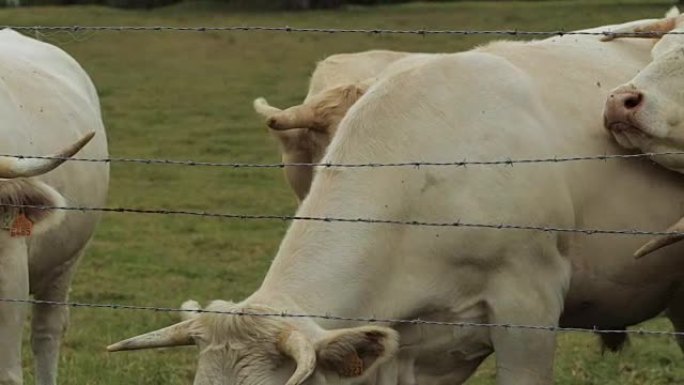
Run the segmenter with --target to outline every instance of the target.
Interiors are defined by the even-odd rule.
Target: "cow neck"
[[[385,256],[381,255],[385,249],[377,246],[379,242],[390,244],[392,234],[383,226],[368,227],[348,224],[297,221],[291,226],[260,288],[250,299],[283,311],[297,311],[322,314],[327,313],[349,316],[360,316],[366,311],[375,307],[370,301],[377,300],[378,285],[383,285],[387,283],[382,280],[372,279],[383,275],[386,270]]]

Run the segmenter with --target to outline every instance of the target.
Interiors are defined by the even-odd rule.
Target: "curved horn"
[[[96,132],[90,132],[80,139],[57,154],[52,156],[48,159],[25,158],[7,157],[0,157],[0,178],[7,178],[30,177],[46,173],[54,169],[66,161],[66,159],[74,155],[90,141]]]
[[[677,242],[684,239],[684,235],[680,234],[673,234],[671,235],[666,235],[660,236],[650,241],[644,245],[634,253],[635,258],[640,258],[659,249]],[[668,228],[667,232],[677,232],[681,233],[684,232],[684,217],[675,224]]]
[[[253,101],[253,107],[256,112],[266,118],[268,118],[275,114],[282,112],[282,110],[272,106],[268,104],[267,100],[263,97],[259,97]]]
[[[190,334],[189,328],[193,320],[189,319],[165,328],[134,337],[108,346],[107,349],[110,352],[167,347],[194,345],[195,344]]]
[[[313,123],[313,113],[310,108],[304,104],[291,107],[285,110],[282,110],[269,105],[265,98],[261,97],[254,100],[253,105],[256,112],[266,118],[267,118],[267,124],[271,129],[278,130],[286,130],[296,128],[307,128]]]
[[[287,329],[279,337],[277,343],[278,350],[290,357],[295,361],[296,365],[295,371],[285,385],[299,385],[309,378],[315,369],[316,361],[316,355],[314,347],[310,340],[302,333],[294,329]]]
[[[285,130],[297,128],[308,128],[312,126],[314,122],[314,113],[310,106],[303,104],[288,108],[280,112],[269,117],[266,124],[272,129],[277,130]]]
[[[675,17],[679,16],[680,15],[680,11],[678,7],[676,6],[672,6],[665,15],[666,18]]]
[[[633,25],[615,29],[605,36],[601,38],[601,41],[610,41],[616,38],[622,37],[645,38],[661,38],[662,34],[670,31],[675,28],[677,19],[676,17],[672,17],[652,22],[645,23],[643,24]],[[616,36],[618,34],[621,36]]]

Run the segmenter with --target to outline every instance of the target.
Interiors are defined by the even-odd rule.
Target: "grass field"
[[[52,33],[39,36],[64,48],[88,70],[100,92],[112,156],[248,162],[278,162],[276,146],[250,107],[255,96],[268,96],[271,104],[284,106],[298,103],[306,92],[307,78],[315,62],[330,54],[377,48],[427,52],[463,50],[493,38],[451,36],[367,36],[355,34],[299,34],[247,32],[104,32],[96,33]],[[280,222],[232,221],[182,217],[106,214],[77,275],[70,298],[74,301],[165,306],[175,307],[190,297],[205,303],[214,298],[241,299],[258,286],[288,225]],[[668,9],[668,3],[606,3],[586,2],[500,3],[461,3],[450,5],[409,5],[381,8],[355,8],[340,12],[288,13],[240,13],[210,6],[196,7],[184,5],[148,12],[129,12],[96,7],[35,8],[0,11],[0,24],[23,25],[270,25],[346,27],[567,30],[645,17],[659,17]],[[155,207],[249,213],[292,214],[296,205],[279,169],[231,169],[113,164],[110,206]],[[193,376],[196,353],[193,348],[158,351],[107,354],[103,348],[111,342],[172,323],[177,317],[171,314],[75,308],[61,358],[60,383],[80,385],[147,384],[190,384]],[[637,337],[623,353],[601,355],[594,336],[562,334],[557,356],[557,384],[652,385],[684,384],[684,360],[671,338]],[[469,384],[474,385],[495,383],[491,359]],[[26,383],[33,383],[30,352],[26,343],[25,364]],[[647,323],[647,327],[670,330],[669,322],[661,319]]]

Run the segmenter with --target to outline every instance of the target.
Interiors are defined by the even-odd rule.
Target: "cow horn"
[[[297,128],[309,128],[313,121],[313,113],[310,107],[305,104],[295,106],[282,110],[268,104],[265,98],[261,97],[254,100],[253,105],[256,112],[267,119],[267,125],[274,130],[285,130]]]
[[[271,129],[278,130],[285,130],[297,128],[310,128],[314,122],[314,112],[308,105],[303,104],[288,108],[268,118],[267,124]]]
[[[684,239],[684,234],[671,234],[669,235],[664,235],[656,238],[650,241],[644,245],[634,253],[635,258],[640,258],[663,247],[670,245]],[[684,217],[675,224],[668,228],[667,232],[673,232],[684,233]]]
[[[668,32],[675,28],[677,20],[677,17],[672,17],[639,26],[632,26],[614,30],[607,35],[601,38],[601,41],[610,41],[616,38],[621,37],[644,38],[661,38],[663,34]]]
[[[197,301],[192,300],[188,300],[181,305],[181,309],[184,310],[181,314],[181,320],[188,320],[198,318],[202,309],[200,305]]]
[[[190,319],[170,326],[125,340],[108,346],[107,349],[110,352],[156,348],[181,346],[194,345],[195,343],[190,334],[189,327],[194,320]]]
[[[253,101],[253,107],[258,114],[266,118],[270,118],[273,115],[282,112],[282,110],[273,106],[269,105],[266,99],[261,96]]]
[[[93,138],[96,132],[90,132],[74,143],[57,154],[46,159],[9,157],[0,157],[0,178],[7,178],[30,177],[46,173],[54,169],[66,161],[70,157],[77,153],[82,148]]]
[[[314,347],[310,340],[303,334],[297,330],[293,329],[287,329],[282,333],[278,339],[277,344],[278,349],[284,354],[290,357],[295,361],[296,365],[295,371],[285,385],[299,385],[309,378],[315,369],[316,361],[316,355]]]

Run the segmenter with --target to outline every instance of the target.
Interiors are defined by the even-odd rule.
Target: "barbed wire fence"
[[[484,323],[439,321],[416,319],[399,319],[368,317],[346,317],[337,315],[276,312],[230,311],[147,306],[116,304],[100,304],[76,302],[68,302],[26,299],[0,298],[0,302],[28,304],[48,306],[62,306],[76,308],[96,308],[103,309],[179,313],[215,314],[231,316],[267,317],[290,318],[303,318],[375,324],[378,323],[396,325],[421,325],[459,327],[463,328],[468,327],[539,330],[553,332],[567,332],[605,334],[626,334],[650,336],[684,337],[684,332],[641,329],[610,329],[565,327],[549,325],[529,325],[506,323]]]
[[[625,32],[617,33],[609,31],[567,31],[561,30],[547,31],[458,29],[452,30],[418,29],[387,29],[337,28],[273,26],[132,26],[57,25],[53,26],[45,25],[24,26],[20,25],[0,25],[0,29],[7,28],[32,34],[37,39],[45,41],[50,40],[63,45],[75,42],[80,42],[90,39],[96,34],[103,32],[221,32],[280,32],[297,34],[302,33],[342,34],[397,35],[432,36],[436,35],[457,36],[505,36],[511,38],[566,36],[636,37],[660,37],[666,35],[678,35],[684,33],[680,31],[658,32]]]
[[[616,37],[660,37],[666,35],[679,35],[684,34],[682,31],[655,32],[614,32],[609,30],[601,31],[565,31],[561,30],[549,31],[513,30],[487,30],[465,29],[444,30],[422,29],[374,29],[352,28],[322,28],[316,27],[308,28],[284,26],[160,26],[84,26],[80,25],[64,26],[58,26],[36,25],[32,26],[12,25],[0,25],[0,29],[7,28],[19,31],[30,32],[69,32],[73,33],[84,32],[147,32],[151,31],[164,32],[268,32],[341,34],[345,33],[379,35],[384,34],[415,35],[487,35],[520,37],[531,36],[593,36]]]
[[[127,207],[98,207],[76,206],[53,206],[22,204],[0,203],[0,207],[6,207],[22,209],[53,210],[84,212],[125,213],[156,215],[176,215],[213,218],[247,220],[308,221],[334,223],[352,223],[386,225],[395,225],[421,227],[462,228],[472,228],[502,230],[521,230],[560,233],[577,233],[586,235],[603,234],[609,235],[650,236],[684,235],[684,232],[654,231],[635,229],[568,228],[562,227],[506,223],[482,223],[462,221],[439,222],[412,220],[398,220],[375,218],[360,218],[321,216],[277,215],[265,214],[261,215],[255,214],[220,213],[216,212],[185,210],[135,208]]]
[[[571,31],[479,30],[460,29],[450,30],[418,29],[407,30],[389,29],[309,28],[283,26],[79,26],[30,26],[0,25],[0,29],[7,28],[33,34],[38,38],[44,39],[48,34],[66,33],[75,41],[87,39],[100,32],[265,32],[388,35],[459,35],[463,36],[494,35],[511,37],[568,36],[637,37],[655,37],[684,34],[680,31],[615,33],[610,31]],[[184,210],[113,207],[50,206],[0,203],[0,207],[24,209],[57,210],[84,212],[127,213],[154,215],[176,215],[243,220],[253,220],[308,221],[428,227],[475,228],[498,230],[517,230],[582,234],[587,235],[600,234],[634,236],[684,235],[683,232],[654,231],[635,229],[566,228],[562,227],[508,223],[482,223],[461,221],[439,222],[369,218],[320,217],[289,215],[263,215]],[[684,156],[683,151],[633,154],[582,155],[559,157],[524,158],[506,158],[487,160],[425,161],[414,161],[383,163],[258,163],[216,162],[189,160],[128,158],[68,158],[51,156],[0,154],[0,157],[23,159],[59,159],[76,162],[107,163],[131,163],[135,164],[238,168],[274,168],[297,167],[346,168],[427,167],[510,166],[517,165],[563,163],[581,161],[601,161],[639,159],[650,159],[660,156]],[[684,337],[684,332],[638,329],[610,329],[563,327],[557,326],[438,321],[414,319],[393,319],[370,317],[349,317],[328,314],[278,313],[260,313],[244,311],[224,311],[116,304],[49,301],[36,299],[0,298],[0,303],[10,303],[43,306],[62,306],[74,308],[98,308],[103,309],[179,313],[184,312],[238,316],[304,318],[370,323],[404,324],[461,327],[480,327],[543,330],[551,332],[566,332],[608,334],[627,334],[676,337]]]
[[[465,158],[461,160],[451,161],[416,161],[394,162],[385,163],[381,162],[353,163],[309,163],[305,162],[297,163],[254,163],[232,162],[216,162],[193,160],[126,158],[121,157],[107,158],[86,158],[54,156],[6,154],[0,154],[0,157],[20,159],[39,159],[97,163],[129,163],[186,166],[220,167],[233,168],[274,168],[297,167],[344,168],[372,168],[395,167],[428,167],[451,166],[465,167],[470,166],[512,166],[517,164],[562,163],[581,161],[600,161],[654,158],[661,156],[684,156],[684,151],[671,151],[669,152],[656,152],[629,154],[575,155],[571,156],[531,158],[517,158],[507,157],[490,160],[469,160]]]

